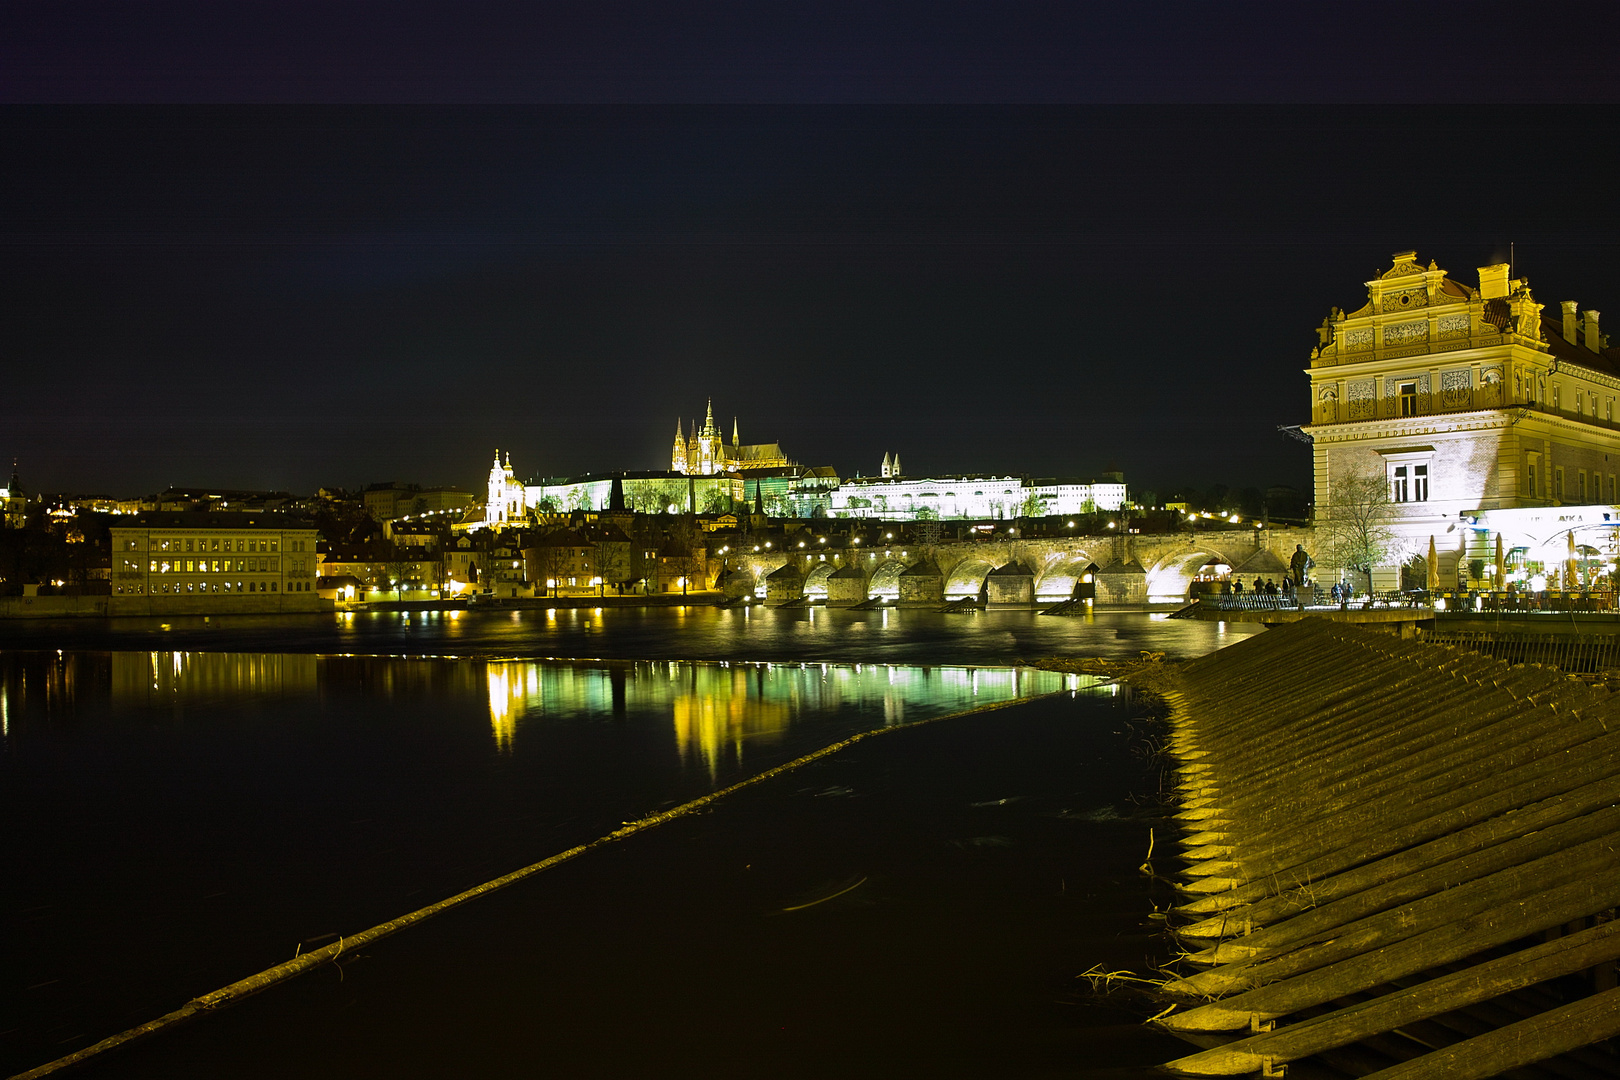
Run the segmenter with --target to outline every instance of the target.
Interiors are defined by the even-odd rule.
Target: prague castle
[[[671,471],[685,475],[706,476],[755,470],[787,468],[790,464],[777,443],[741,445],[735,418],[731,444],[726,444],[714,419],[711,400],[702,428],[693,421],[691,437],[686,437],[679,420],[673,446]]]
[[[1335,308],[1319,328],[1309,367],[1312,423],[1302,429],[1312,438],[1317,512],[1332,507],[1336,487],[1355,477],[1382,476],[1390,494],[1389,524],[1400,550],[1389,558],[1425,553],[1432,536],[1446,570],[1452,570],[1467,541],[1461,521],[1484,513],[1520,511],[1523,519],[1545,519],[1539,530],[1549,535],[1571,532],[1555,508],[1619,502],[1620,432],[1614,420],[1620,392],[1620,350],[1609,349],[1596,311],[1565,300],[1549,318],[1524,279],[1514,279],[1506,263],[1479,268],[1478,288],[1455,280],[1431,261],[1425,268],[1411,251],[1395,254],[1392,267],[1366,283],[1368,302],[1350,314]]]

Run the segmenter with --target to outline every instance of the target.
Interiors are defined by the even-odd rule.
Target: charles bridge
[[[1275,527],[1144,534],[969,540],[829,548],[814,536],[793,538],[789,551],[727,552],[719,585],[729,596],[762,595],[772,604],[824,599],[830,606],[853,605],[877,598],[921,605],[980,596],[995,605],[1063,601],[1077,596],[1076,586],[1090,573],[1098,604],[1134,604],[1187,597],[1192,579],[1208,564],[1226,564],[1235,576],[1280,579],[1298,543],[1313,552],[1310,527]]]

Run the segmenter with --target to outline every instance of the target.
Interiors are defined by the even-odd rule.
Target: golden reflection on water
[[[741,762],[746,740],[758,738],[773,743],[788,729],[791,716],[790,706],[783,701],[750,700],[748,679],[744,670],[729,671],[730,680],[711,679],[703,689],[681,693],[673,702],[673,720],[676,743],[683,763],[699,757],[713,778],[729,751]]]
[[[623,717],[629,711],[669,716],[676,749],[683,761],[699,763],[713,776],[728,761],[741,763],[750,744],[777,742],[800,715],[851,709],[881,714],[884,726],[897,725],[922,716],[1092,685],[1095,679],[1029,669],[817,664],[751,664],[664,662],[597,666],[498,660],[484,665],[490,721],[495,746],[510,753],[523,721],[544,716],[559,718]]]
[[[1096,679],[1027,669],[804,663],[786,664],[706,662],[478,661],[438,657],[321,656],[300,654],[156,651],[99,653],[15,653],[0,656],[0,738],[12,737],[27,714],[66,715],[78,701],[108,700],[116,710],[312,695],[332,708],[349,699],[444,701],[453,715],[456,702],[486,700],[492,741],[498,753],[513,753],[526,721],[596,723],[632,720],[643,732],[648,721],[665,730],[682,761],[716,776],[727,765],[741,764],[751,749],[778,742],[800,718],[833,719],[841,726],[897,725],[923,717],[1057,691],[1087,689]]]
[[[317,659],[314,655],[247,653],[182,652],[156,651],[147,653],[121,652],[111,653],[111,698],[114,705],[145,705],[161,699],[243,698],[257,696],[315,693],[317,685]]]

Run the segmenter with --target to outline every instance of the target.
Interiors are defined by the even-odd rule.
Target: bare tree
[[[1380,472],[1357,471],[1332,479],[1329,500],[1318,515],[1317,525],[1321,548],[1328,560],[1344,569],[1370,575],[1372,567],[1385,563],[1395,551],[1395,537],[1388,525],[1393,507],[1387,480]]]
[[[408,577],[415,564],[401,555],[397,555],[385,563],[384,568],[396,591],[396,599],[402,601],[404,588]]]
[[[676,518],[668,528],[669,540],[677,552],[677,568],[680,572],[683,596],[689,591],[692,577],[696,571],[699,563],[698,549],[703,542],[701,529],[692,515],[683,515]]]
[[[550,589],[550,595],[554,598],[560,595],[561,580],[570,563],[571,548],[567,545],[572,541],[567,536],[553,533],[540,539],[537,544],[539,567],[544,587]]]

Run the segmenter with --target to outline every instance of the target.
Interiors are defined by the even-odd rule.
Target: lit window
[[[1400,415],[1404,417],[1415,416],[1417,412],[1417,383],[1413,382],[1401,383],[1399,389]]]

